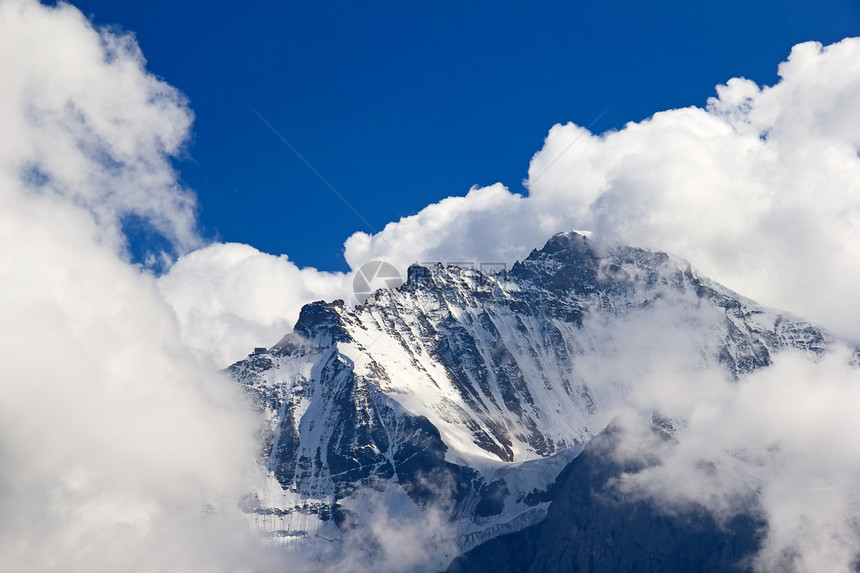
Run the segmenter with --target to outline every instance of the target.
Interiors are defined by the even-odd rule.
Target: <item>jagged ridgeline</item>
[[[562,232],[506,272],[490,275],[453,266],[410,267],[407,282],[397,289],[376,291],[363,306],[349,308],[341,301],[305,305],[294,330],[269,350],[256,353],[228,368],[231,375],[247,389],[266,418],[261,459],[272,475],[268,486],[245,499],[245,510],[268,535],[289,543],[313,543],[342,536],[362,523],[363,491],[384,492],[395,488],[419,509],[431,507],[445,515],[454,539],[455,555],[489,539],[535,525],[546,517],[558,475],[610,421],[608,404],[624,387],[596,387],[579,366],[583,358],[600,350],[597,331],[658,304],[701,318],[702,360],[735,377],[770,364],[773,354],[790,347],[820,354],[829,342],[825,333],[807,323],[761,307],[694,273],[688,264],[663,253],[627,247],[597,249],[584,235]],[[650,411],[651,422],[669,432],[681,421]]]

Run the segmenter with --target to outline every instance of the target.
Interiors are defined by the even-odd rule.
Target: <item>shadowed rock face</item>
[[[446,516],[471,543],[530,524],[544,515],[550,497],[547,491],[566,462],[607,423],[601,404],[575,366],[594,343],[593,323],[619,321],[658,302],[707,310],[716,320],[706,333],[713,355],[705,358],[735,377],[770,364],[772,354],[788,347],[821,353],[828,341],[825,334],[807,323],[778,315],[694,274],[688,266],[662,253],[627,247],[601,251],[577,233],[561,233],[505,273],[490,276],[456,267],[410,267],[407,283],[395,290],[378,291],[362,306],[350,308],[341,301],[306,304],[294,329],[269,351],[238,362],[227,370],[248,392],[264,417],[261,459],[286,494],[246,505],[259,515],[278,515],[272,535],[311,536],[307,515],[346,523],[338,504],[362,488],[381,490],[396,483],[416,505],[442,505]],[[671,431],[674,422],[654,412],[653,423]],[[630,506],[631,515],[644,520],[646,507]],[[608,512],[607,506],[597,504],[594,511]]]
[[[671,438],[660,430],[642,425],[632,430],[613,424],[587,444],[580,456],[567,465],[550,491],[551,502],[545,521],[520,531],[492,539],[455,559],[446,573],[595,573],[638,572],[669,573],[751,571],[750,560],[760,547],[764,526],[753,508],[749,514],[735,516],[725,523],[719,523],[705,510],[694,507],[668,513],[650,502],[622,492],[617,481],[622,475],[640,471],[653,462],[648,460],[620,461],[614,456],[625,431],[650,432],[656,439],[671,442]]]

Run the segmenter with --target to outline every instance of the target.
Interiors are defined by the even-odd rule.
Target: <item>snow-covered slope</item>
[[[251,356],[231,366],[229,371],[254,397],[267,420],[262,457],[271,474],[270,484],[245,500],[249,515],[274,538],[297,540],[332,539],[362,522],[364,491],[402,490],[406,503],[440,512],[450,525],[456,553],[496,535],[525,527],[544,517],[547,502],[542,495],[583,444],[607,426],[617,394],[625,393],[624,384],[594,386],[580,364],[600,351],[613,324],[644,309],[660,306],[696,333],[702,362],[720,367],[730,378],[770,364],[772,354],[788,347],[820,354],[829,341],[824,333],[809,324],[763,308],[695,274],[687,263],[664,254],[626,247],[600,251],[580,234],[563,232],[507,272],[491,276],[451,266],[410,267],[406,284],[395,290],[378,291],[362,306],[350,309],[340,301],[305,305],[294,330],[266,353]],[[669,430],[679,421],[655,411],[650,414],[654,422]]]

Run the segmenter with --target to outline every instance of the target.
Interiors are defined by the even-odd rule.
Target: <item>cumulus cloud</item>
[[[662,111],[646,120],[598,135],[573,124],[555,125],[529,165],[526,196],[512,192],[500,184],[470,190],[464,197],[450,197],[389,225],[377,234],[355,233],[345,241],[345,257],[353,271],[370,260],[387,260],[403,271],[413,262],[514,263],[556,232],[575,229],[593,231],[593,239],[607,243],[621,243],[668,251],[690,260],[703,273],[760,302],[793,311],[850,339],[860,339],[860,310],[852,301],[860,276],[860,163],[858,141],[860,74],[860,39],[847,39],[826,48],[813,42],[797,45],[779,68],[780,81],[773,86],[760,86],[739,77],[728,80],[704,106]],[[308,282],[296,281],[293,289],[309,299],[332,295],[355,303],[348,282],[341,276],[310,272]],[[280,308],[272,312],[285,320],[297,311]],[[278,276],[296,273],[286,260]],[[227,271],[222,262],[214,266]]]
[[[822,322],[845,335],[856,337],[857,309],[850,303],[858,277],[860,246],[857,212],[860,198],[860,162],[857,131],[860,113],[856,95],[860,89],[860,70],[857,65],[860,39],[847,39],[826,48],[816,43],[799,44],[779,67],[780,82],[771,87],[759,87],[750,81],[736,78],[719,87],[706,109],[690,108],[659,113],[648,120],[602,136],[587,135],[530,187],[531,197],[603,238],[673,251],[692,260],[704,272],[755,299],[789,309]],[[543,150],[531,161],[530,178],[541,172],[564,142],[580,135],[580,128],[570,125],[553,127]]]
[[[663,472],[677,474],[696,453],[715,452],[716,446],[742,460],[745,480],[731,479],[726,471],[721,472],[720,488],[754,487],[768,526],[763,550],[757,558],[758,570],[850,571],[860,552],[860,528],[857,521],[860,508],[860,488],[855,480],[860,473],[857,437],[856,399],[860,398],[860,371],[849,363],[847,351],[836,350],[817,363],[800,354],[788,353],[777,357],[773,366],[754,374],[742,381],[726,400],[712,403],[693,413],[688,438],[683,441],[681,450],[663,466]]]
[[[446,517],[450,509],[443,495],[433,503],[417,505],[400,485],[392,482],[381,490],[369,487],[359,489],[338,502],[348,514],[345,527],[349,532],[334,543],[323,536],[287,547],[285,552],[281,553],[290,573],[307,573],[347,571],[357,573],[398,573],[406,571],[416,573],[442,571],[459,554],[458,535]]]
[[[183,346],[173,311],[159,294],[153,275],[128,262],[122,228],[129,216],[159,232],[178,253],[196,244],[192,195],[178,184],[169,162],[188,136],[191,114],[179,92],[148,74],[132,37],[95,30],[75,8],[61,4],[53,9],[27,0],[4,0],[0,2],[0,116],[4,131],[0,146],[0,340],[0,567],[4,571],[237,571],[264,563],[266,551],[249,552],[256,545],[235,500],[256,479],[253,463],[256,420],[235,387],[214,370],[199,363]]]
[[[4,0],[2,7],[3,34],[0,38],[0,72],[3,78],[0,107],[4,136],[0,142],[0,159],[4,176],[27,182],[31,193],[41,193],[63,198],[87,209],[98,220],[100,240],[122,244],[121,226],[125,217],[137,216],[182,250],[200,243],[195,232],[194,196],[178,184],[168,158],[180,152],[188,136],[192,115],[181,92],[145,72],[143,56],[131,35],[100,33],[92,28],[79,11],[65,4],[49,11],[25,0]]]
[[[177,315],[183,340],[201,358],[221,367],[240,358],[256,346],[271,346],[292,329],[302,305],[315,300],[331,300],[350,297],[350,277],[342,273],[324,273],[311,268],[300,269],[285,256],[275,256],[263,253],[248,245],[215,243],[182,256],[158,282],[158,288]]]
[[[852,303],[860,273],[860,163],[857,150],[860,121],[860,39],[847,39],[826,48],[813,42],[797,45],[779,68],[780,82],[767,88],[738,77],[728,81],[705,106],[663,111],[646,120],[598,136],[575,124],[555,125],[529,166],[526,197],[511,193],[501,185],[472,190],[464,197],[446,199],[387,227],[374,236],[358,232],[346,241],[346,259],[352,266],[377,257],[403,265],[416,260],[506,261],[522,258],[557,231],[580,229],[594,231],[594,239],[665,250],[691,260],[703,273],[758,301],[793,311],[824,324],[846,337],[859,338],[860,309]]]
[[[382,231],[374,235],[358,232],[349,237],[345,244],[345,258],[354,270],[369,260],[385,260],[405,269],[413,262],[478,262],[511,261],[523,255],[523,244],[531,244],[530,236],[523,236],[524,225],[515,216],[522,201],[520,195],[513,195],[500,183],[488,187],[472,188],[465,197],[450,197],[425,208],[417,214],[386,225]]]

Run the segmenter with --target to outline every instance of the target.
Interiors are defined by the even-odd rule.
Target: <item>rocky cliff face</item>
[[[627,459],[617,452],[624,432],[637,432],[635,440],[640,443],[663,441],[663,447],[672,447],[672,438],[661,430],[627,419],[624,423],[614,422],[589,442],[582,453],[563,470],[549,494],[553,498],[544,521],[517,532],[497,537],[456,558],[447,569],[447,573],[613,573],[621,571],[664,573],[751,571],[752,559],[760,547],[764,524],[750,513],[737,515],[724,522],[719,522],[703,508],[687,507],[680,511],[666,511],[647,500],[624,493],[619,485],[623,476],[641,471],[654,462],[646,457]]]
[[[626,247],[600,250],[581,234],[563,232],[505,273],[488,276],[475,270],[441,266],[409,268],[407,283],[395,290],[377,291],[363,306],[349,308],[339,301],[307,304],[293,331],[266,352],[231,365],[228,372],[251,393],[266,419],[261,456],[271,475],[270,485],[246,499],[246,510],[271,536],[293,542],[337,537],[361,522],[357,492],[399,487],[418,508],[435,507],[451,525],[458,552],[491,538],[535,524],[546,515],[550,489],[559,473],[610,420],[614,397],[625,392],[623,385],[595,388],[580,364],[603,344],[598,332],[644,309],[664,305],[692,321],[701,339],[701,360],[734,377],[769,364],[773,354],[789,347],[819,353],[828,345],[827,335],[809,324],[763,308],[695,274],[687,263],[661,253]],[[642,414],[670,432],[680,422],[655,411]]]

